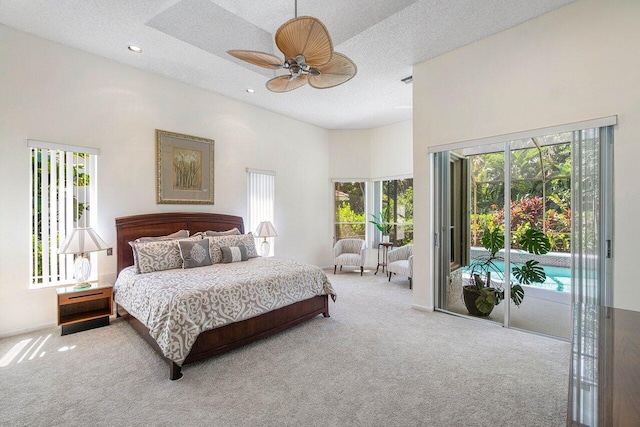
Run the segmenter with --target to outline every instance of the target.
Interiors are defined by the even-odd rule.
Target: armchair
[[[361,277],[363,274],[363,267],[366,261],[366,244],[365,240],[359,239],[342,239],[337,241],[334,247],[334,274],[336,274],[337,266],[340,265],[340,271],[343,265],[352,266],[360,266]]]
[[[387,257],[388,262],[387,269],[390,282],[392,274],[399,274],[408,276],[410,289],[412,289],[413,256],[412,251],[413,245],[407,245],[390,250]]]

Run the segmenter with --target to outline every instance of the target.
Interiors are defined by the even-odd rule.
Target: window
[[[344,238],[356,238],[365,239],[366,220],[365,201],[365,181],[356,181],[354,182],[334,182],[334,205],[335,209],[334,232],[334,240],[337,241]]]
[[[376,181],[374,184],[374,213],[377,215],[382,214],[384,218],[384,223],[391,225],[390,240],[397,247],[413,243],[413,178],[402,179],[382,181]],[[376,229],[374,236],[375,241],[381,241],[382,233]]]
[[[275,172],[250,169],[247,169],[248,195],[248,231],[255,232],[261,221],[270,221],[277,230],[277,227],[274,221],[275,217]],[[273,256],[275,239],[271,237],[267,239],[270,244],[270,250],[268,256]],[[262,239],[256,239],[256,246],[259,247]]]
[[[64,284],[73,282],[73,255],[57,255],[58,247],[68,233],[76,227],[94,227],[97,216],[97,183],[96,174],[98,149],[68,146],[38,141],[29,140],[28,145],[31,151],[31,216],[32,220],[31,235],[31,259],[30,268],[31,286],[38,287]],[[97,280],[96,254],[91,254],[91,262],[94,267],[89,280]]]

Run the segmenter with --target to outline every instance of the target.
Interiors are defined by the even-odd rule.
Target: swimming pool
[[[529,286],[556,291],[558,292],[571,293],[571,272],[570,268],[551,266],[542,266],[545,271],[546,279],[544,283],[534,283],[529,285]],[[501,273],[504,273],[504,262],[500,262],[496,264]],[[464,267],[463,273],[469,274],[471,267]],[[518,283],[512,273],[511,278],[512,283]],[[512,266],[521,266],[521,264],[512,263]],[[478,261],[472,259],[472,263]]]

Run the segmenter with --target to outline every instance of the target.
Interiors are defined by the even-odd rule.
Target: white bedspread
[[[137,275],[133,266],[121,271],[114,287],[114,300],[146,326],[166,357],[181,366],[200,332],[247,319],[319,295],[331,295],[335,301],[335,292],[323,271],[317,267],[292,261],[269,258],[254,258],[247,261],[188,269],[175,269]]]

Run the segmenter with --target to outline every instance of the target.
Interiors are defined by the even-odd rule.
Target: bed
[[[243,217],[208,213],[157,213],[116,218],[118,279],[114,290],[117,315],[127,320],[131,325],[169,365],[169,378],[173,381],[182,377],[181,368],[186,364],[214,356],[277,333],[320,315],[329,317],[328,297],[335,299],[335,294],[324,274],[316,267],[290,261],[255,258],[248,261],[194,268],[170,270],[153,273],[135,274],[133,250],[129,243],[141,237],[165,236],[180,230],[189,230],[191,235],[209,230],[221,232],[235,228],[244,233]],[[323,289],[319,291],[317,282],[314,291],[307,290],[296,292],[301,300],[294,301],[290,298],[264,296],[271,303],[257,304],[251,309],[256,312],[238,314],[233,311],[234,307],[221,307],[227,318],[222,322],[217,314],[205,315],[196,324],[192,316],[185,321],[186,315],[172,301],[180,298],[172,295],[164,306],[153,305],[158,294],[168,294],[168,288],[174,288],[183,294],[193,288],[198,294],[190,299],[199,303],[210,298],[199,296],[208,280],[222,281],[221,286],[230,286],[231,278],[245,278],[241,292],[246,292],[247,284],[262,289],[277,289],[277,281],[273,276],[267,277],[271,270],[278,271],[278,275],[292,274],[286,281],[288,286],[302,289],[307,276],[313,276],[315,281],[321,280],[317,274],[322,274]],[[151,320],[148,312],[157,313],[165,308],[173,313],[160,313],[168,317],[179,318],[171,324],[186,324],[190,327],[173,337],[170,343],[159,331],[158,322]],[[179,289],[179,282],[190,283],[189,290]],[[257,280],[256,275],[263,275],[265,280]],[[180,348],[183,341],[188,342],[184,349]],[[155,306],[146,311],[140,307]],[[142,290],[149,288],[147,297]],[[170,285],[162,284],[174,280]],[[168,279],[172,273],[176,277]],[[241,320],[234,321],[235,316]]]

